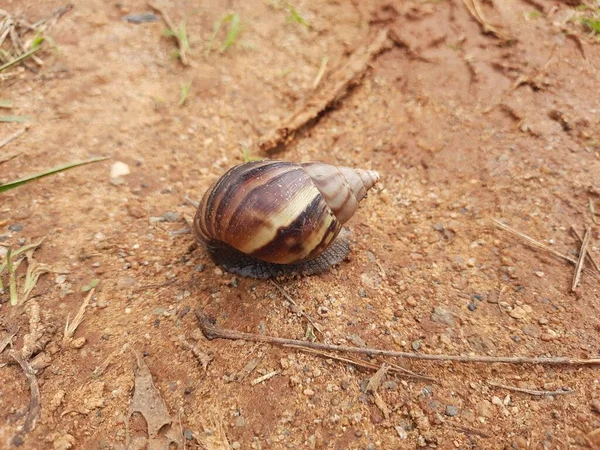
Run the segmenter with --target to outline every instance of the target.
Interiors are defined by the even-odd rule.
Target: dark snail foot
[[[346,257],[349,252],[349,245],[347,240],[340,236],[328,247],[328,249],[316,258],[302,262],[290,264],[278,264],[261,261],[248,256],[231,247],[221,244],[214,246],[207,247],[215,263],[232,273],[245,277],[262,279],[273,278],[281,276],[304,275],[312,275],[321,273],[326,271],[332,266],[341,263]]]

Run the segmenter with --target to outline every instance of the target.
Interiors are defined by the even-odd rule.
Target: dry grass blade
[[[85,312],[90,300],[94,293],[95,289],[96,288],[92,288],[89,292],[73,320],[70,324],[68,316],[66,322],[64,331],[62,345],[65,349],[72,339],[74,334],[78,327],[83,321]]]
[[[588,227],[585,232],[581,245],[579,255],[574,274],[573,279],[571,290],[573,293],[576,290],[581,278],[581,274],[586,256],[587,252],[587,248],[589,244],[591,237],[591,228]]]
[[[0,141],[0,149],[2,148],[11,142],[15,140],[25,133],[28,129],[30,127],[26,127],[22,129],[21,129],[10,135]],[[0,163],[6,162],[12,159],[20,154],[21,153],[14,153],[14,154],[6,156],[1,156],[0,159]]]
[[[530,395],[539,396],[546,396],[565,395],[570,394],[576,391],[569,389],[565,389],[553,391],[541,390],[537,390],[504,385],[491,382],[487,382],[488,385],[517,392],[525,393]]]
[[[578,263],[575,259],[561,253],[547,246],[524,234],[510,227],[495,219],[491,220],[500,228],[520,237],[534,247],[544,250],[558,257],[575,265]]]
[[[213,324],[212,320],[197,309],[196,313],[202,332],[208,340],[219,339],[242,340],[253,342],[262,342],[275,345],[290,346],[332,351],[364,354],[374,356],[382,356],[429,361],[471,363],[491,363],[544,365],[579,366],[593,366],[600,365],[600,357],[587,359],[573,358],[562,356],[558,357],[492,356],[468,355],[421,354],[366,347],[355,347],[314,342],[308,342],[295,339],[282,338],[265,335],[246,333],[223,328]]]
[[[314,89],[316,89],[319,85],[324,75],[327,68],[328,58],[326,55],[322,60],[319,70],[313,82],[312,87]]]

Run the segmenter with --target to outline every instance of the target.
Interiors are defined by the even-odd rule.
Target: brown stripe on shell
[[[261,260],[283,264],[311,259],[319,254],[327,246],[323,244],[324,240],[330,241],[341,229],[341,223],[335,217],[323,199],[321,195],[317,195],[297,217],[294,221],[287,225],[279,227],[272,240],[250,255]]]
[[[255,161],[245,164],[240,164],[231,168],[209,187],[201,201],[196,216],[198,220],[198,230],[196,230],[206,241],[216,237],[216,221],[212,220],[214,210],[219,204],[223,195],[224,195],[231,189],[232,181],[236,179],[242,173],[253,170],[259,167],[268,165],[269,161]]]
[[[298,218],[306,207],[320,194],[306,173],[294,165],[294,170],[278,174],[261,185],[248,192],[242,189],[244,198],[232,216],[232,220],[226,232],[223,233],[222,240],[232,246],[245,253],[250,254],[266,245],[275,238],[278,228],[288,226]]]
[[[212,220],[220,224],[215,230],[215,237],[222,240],[232,232],[232,228],[237,227],[242,209],[255,207],[249,203],[248,199],[253,197],[267,194],[265,187],[271,187],[280,180],[286,177],[292,176],[291,173],[297,170],[297,167],[293,164],[281,162],[275,162],[269,165],[260,167],[259,170],[245,172],[235,180],[235,184],[224,195],[218,207],[213,212],[213,216]],[[268,199],[272,205],[273,207],[272,199]],[[268,214],[267,210],[264,214]]]
[[[268,171],[272,164],[272,161],[266,160],[261,161],[256,161],[240,164],[227,171],[213,186],[207,193],[208,197],[205,202],[206,208],[203,215],[203,225],[208,235],[212,238],[220,239],[222,227],[221,223],[215,219],[215,213],[218,209],[221,202],[228,193],[237,191],[236,187],[241,183],[240,177],[243,180],[253,176],[257,176],[263,171]]]

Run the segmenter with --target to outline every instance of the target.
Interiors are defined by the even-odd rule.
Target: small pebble
[[[600,400],[598,399],[594,399],[593,401],[592,399],[591,406],[592,410],[597,413],[600,413]]]
[[[193,433],[191,430],[187,429],[183,432],[184,437],[188,440],[192,440],[194,438]]]
[[[407,306],[412,307],[416,307],[418,303],[416,299],[413,296],[409,296],[406,300],[406,302]]]
[[[122,277],[117,280],[117,284],[116,284],[118,289],[127,289],[133,287],[136,283],[136,282],[135,278],[131,277]]]
[[[469,311],[475,311],[477,308],[477,304],[475,303],[470,303],[468,306]]]
[[[19,232],[23,230],[23,225],[18,223],[16,223],[8,226],[8,230],[15,232]]]
[[[309,388],[308,388],[303,391],[303,394],[309,397],[310,397],[314,396],[315,392],[315,391]]]
[[[110,173],[110,178],[113,179],[127,175],[131,173],[129,166],[123,162],[117,161],[111,166]]]
[[[519,319],[523,319],[526,317],[527,313],[522,307],[518,306],[517,306],[509,312],[509,314],[512,318]]]
[[[179,218],[179,214],[176,212],[165,212],[162,217],[163,217],[165,221],[170,222],[176,222]]]
[[[446,415],[451,417],[456,416],[459,414],[459,408],[456,406],[452,405],[448,405],[446,408],[445,413]]]
[[[221,268],[217,267],[215,267],[214,272],[214,274],[218,276],[222,276],[223,274],[223,270]]]
[[[541,278],[545,276],[545,273],[542,271],[535,271],[534,274],[539,277]]]
[[[194,270],[197,272],[203,272],[205,268],[205,265],[203,264],[199,264],[195,266]]]

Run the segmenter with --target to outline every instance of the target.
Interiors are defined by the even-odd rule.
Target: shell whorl
[[[304,163],[300,165],[309,175],[322,195],[325,201],[342,224],[346,223],[354,214],[358,208],[360,202],[366,195],[367,191],[373,187],[379,180],[379,175],[376,171],[368,170],[356,169],[348,167],[341,167],[315,162],[311,163]]]
[[[379,178],[377,172],[351,169],[318,163],[297,164],[283,161],[265,160],[241,164],[232,168],[213,184],[204,195],[194,220],[193,228],[196,238],[208,244],[223,243],[253,258],[277,264],[288,264],[300,261],[311,260],[328,248],[341,230],[343,224],[354,214],[360,201]]]

